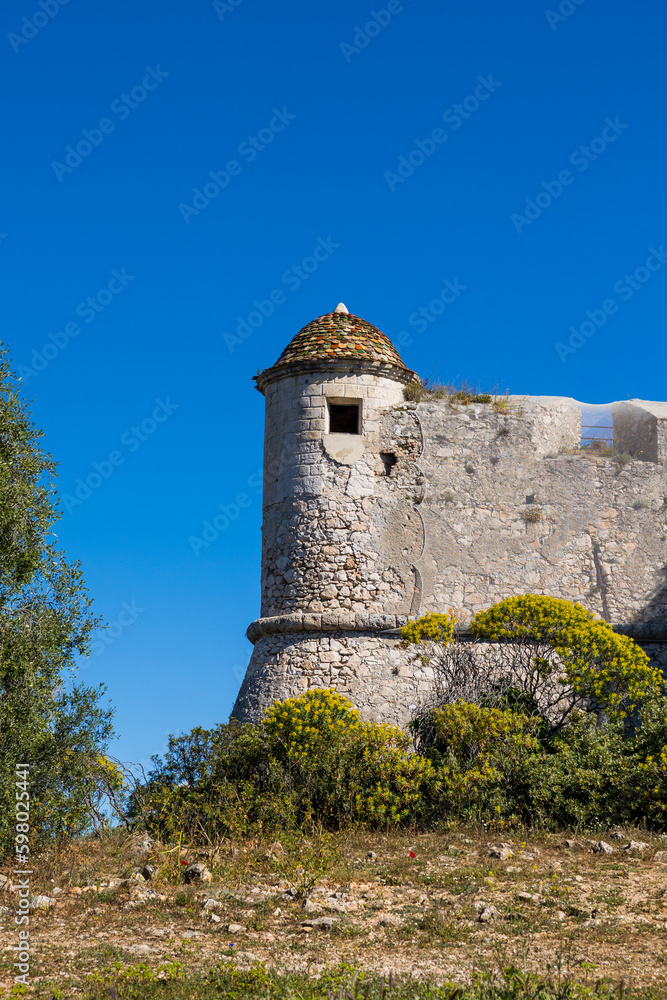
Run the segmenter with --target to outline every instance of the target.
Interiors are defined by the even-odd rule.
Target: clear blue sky
[[[261,501],[255,477],[262,455],[263,402],[250,377],[272,363],[299,327],[342,301],[398,341],[406,363],[423,375],[534,394],[567,394],[592,403],[632,397],[664,399],[667,228],[664,169],[666,10],[658,4],[563,0],[560,8],[531,3],[329,0],[250,0],[87,4],[80,0],[8,0],[3,7],[4,144],[0,251],[3,276],[2,329],[60,472],[64,514],[57,533],[69,556],[80,559],[99,614],[116,625],[81,671],[88,684],[104,681],[117,708],[118,755],[140,761],[163,749],[166,734],[227,719],[251,650],[244,631],[259,611]],[[248,500],[228,528],[204,548],[190,541],[241,492]],[[95,475],[100,483],[77,503],[76,482]]]

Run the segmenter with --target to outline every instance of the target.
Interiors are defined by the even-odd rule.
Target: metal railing
[[[613,424],[581,425],[581,430],[594,430],[600,432],[592,435],[586,435],[582,433],[581,438],[581,443],[599,440],[611,443],[613,442]]]

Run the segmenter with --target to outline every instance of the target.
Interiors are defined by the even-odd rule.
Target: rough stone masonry
[[[406,403],[402,388],[419,378],[406,368],[389,339],[369,323],[349,314],[343,304],[300,330],[274,365],[255,378],[266,399],[261,615],[247,630],[255,648],[232,714],[241,721],[257,720],[268,705],[314,687],[331,687],[348,696],[366,719],[404,724],[431,692],[432,674],[401,648],[396,630],[412,616],[453,609],[468,617],[504,598],[525,593],[545,594],[578,602],[636,639],[661,666],[667,661],[667,404],[636,400],[613,404],[614,452],[611,458],[580,448],[581,412],[574,400],[561,397],[510,396],[467,405],[449,396],[432,402]]]

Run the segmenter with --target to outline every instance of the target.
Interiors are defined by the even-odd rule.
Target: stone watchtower
[[[247,629],[255,648],[233,712],[239,720],[256,720],[267,706],[313,687],[335,688],[348,696],[366,719],[404,723],[433,692],[432,671],[400,647],[397,630],[410,616],[454,608],[465,618],[505,598],[525,593],[544,594],[579,603],[636,640],[667,673],[667,403],[632,400],[607,405],[614,446],[580,448],[582,404],[566,397],[451,395],[417,402],[404,400],[403,386],[416,380],[385,335],[341,306],[302,328],[273,366],[255,377],[266,402],[261,617]]]
[[[269,705],[314,687],[333,687],[345,692],[367,717],[385,719],[396,714],[393,707],[413,699],[415,677],[403,677],[396,637],[386,633],[404,623],[414,604],[416,570],[414,564],[423,545],[420,518],[405,490],[388,489],[394,455],[382,452],[382,418],[404,401],[403,387],[418,377],[406,367],[389,339],[370,323],[351,315],[342,303],[333,312],[317,318],[298,332],[273,366],[254,377],[266,401],[261,592],[261,615],[247,630],[255,648],[232,714],[241,721],[255,721]]]

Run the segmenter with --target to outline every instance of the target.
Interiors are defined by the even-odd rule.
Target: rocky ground
[[[305,971],[314,977],[342,962],[356,968],[464,982],[475,968],[496,968],[512,963],[542,973],[558,964],[575,979],[593,981],[603,978],[635,987],[667,987],[667,840],[631,831],[608,831],[600,841],[560,835],[537,836],[525,844],[516,835],[456,829],[446,835],[368,834],[281,838],[281,842],[226,845],[217,851],[157,845],[138,834],[78,841],[34,861],[30,920],[31,986],[27,995],[90,996],[95,982],[107,982],[111,969],[147,968],[164,977],[177,961],[187,970],[203,969],[224,958],[243,968],[259,962],[283,971]],[[14,921],[19,896],[9,867],[3,869],[0,982],[7,996],[13,980],[18,930]]]

